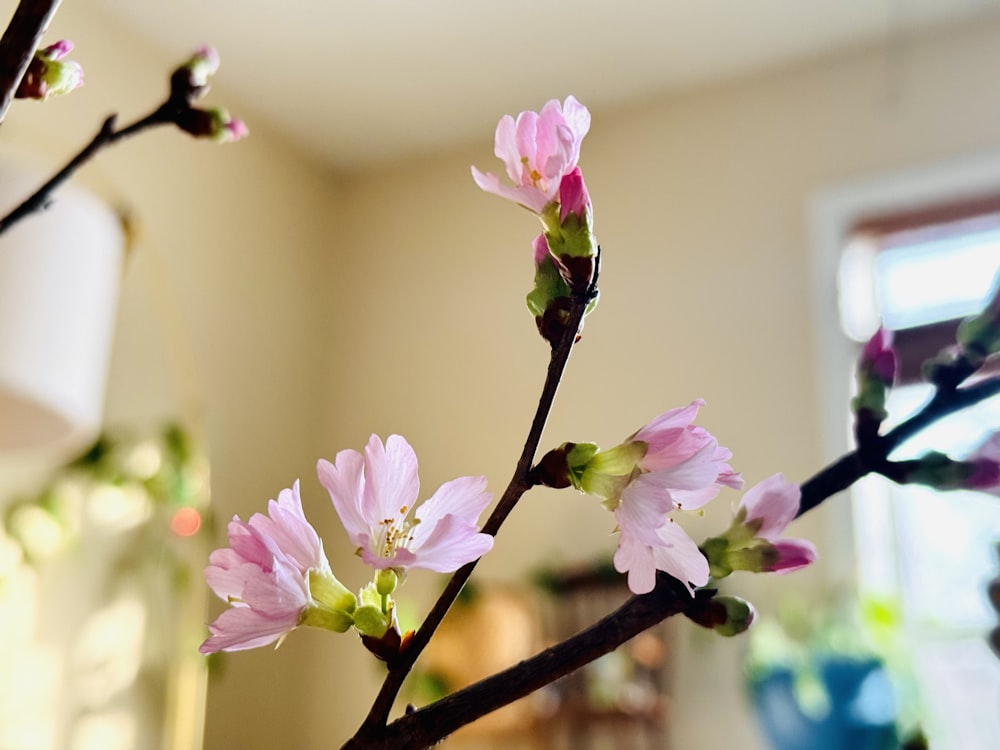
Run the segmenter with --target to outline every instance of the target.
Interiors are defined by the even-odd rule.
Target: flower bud
[[[992,459],[974,457],[967,461],[957,461],[940,452],[930,451],[917,459],[896,464],[899,469],[898,476],[892,478],[901,483],[907,484],[911,483],[924,485],[939,490],[970,489],[985,489],[997,487],[1000,483],[1000,463]]]
[[[83,85],[83,70],[79,63],[63,59],[73,48],[72,42],[64,39],[50,46],[36,51],[15,93],[15,98],[27,98],[45,101],[49,96],[65,94]]]
[[[981,363],[989,355],[1000,351],[1000,277],[994,284],[994,293],[984,309],[979,315],[965,319],[958,327],[956,338],[963,351],[970,360],[976,363]]]
[[[249,134],[249,130],[242,120],[231,118],[226,110],[219,108],[207,109],[189,108],[179,114],[175,119],[176,124],[184,131],[196,137],[206,137],[221,143],[238,141]]]
[[[694,622],[704,627],[713,630],[724,637],[731,637],[747,631],[753,623],[756,614],[753,606],[748,601],[736,596],[723,595],[714,597],[710,599],[696,599],[685,612],[686,616]]]
[[[551,203],[542,216],[548,248],[556,262],[563,279],[574,293],[584,293],[589,287],[596,269],[597,244],[593,233],[592,210],[590,199],[580,168],[576,167],[562,177],[559,188],[559,201]]]
[[[389,629],[391,623],[389,619],[378,606],[364,605],[355,610],[353,619],[353,623],[358,632],[363,635],[375,638],[382,638]]]
[[[188,61],[173,71],[170,81],[172,99],[190,104],[205,94],[208,90],[208,78],[219,70],[220,58],[217,51],[211,47],[205,46],[198,49]]]
[[[892,345],[892,332],[880,327],[862,350],[856,374],[859,394],[852,400],[852,409],[859,415],[859,419],[865,418],[873,420],[877,424],[882,422],[887,416],[885,405],[887,394],[895,379],[898,368],[898,360]]]
[[[375,583],[376,591],[382,596],[387,596],[393,593],[397,586],[399,581],[399,577],[395,571],[390,568],[377,570],[375,577]]]

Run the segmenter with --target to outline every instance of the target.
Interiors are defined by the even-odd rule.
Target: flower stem
[[[544,427],[572,350],[577,341],[587,307],[597,294],[598,273],[595,272],[589,288],[582,295],[572,297],[567,325],[557,345],[553,347],[544,385],[534,417],[513,475],[500,500],[482,528],[483,532],[495,536],[505,520],[523,495],[532,485],[529,475]],[[383,731],[393,704],[406,677],[474,570],[478,561],[472,561],[455,572],[405,650],[389,664],[389,671],[367,717],[352,741],[363,741]],[[599,268],[599,250],[595,267]]]

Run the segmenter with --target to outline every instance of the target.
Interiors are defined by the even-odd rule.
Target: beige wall
[[[336,573],[349,585],[361,585],[365,572],[346,547],[312,471],[316,457],[362,446],[370,432],[404,434],[419,452],[425,497],[441,482],[462,474],[485,473],[498,493],[511,473],[544,373],[546,351],[522,302],[531,280],[530,241],[539,228],[531,216],[475,188],[468,164],[496,171],[488,122],[476,147],[335,182],[254,120],[247,109],[254,137],[236,146],[217,148],[168,132],[150,134],[104,155],[86,178],[110,196],[126,196],[141,218],[190,343],[213,462],[213,498],[219,518],[253,513],[281,488],[302,477],[308,512],[324,533]],[[990,24],[900,41],[897,50],[863,50],[701,91],[661,98],[616,114],[597,111],[582,159],[604,250],[602,299],[575,354],[542,445],[585,439],[611,446],[660,411],[700,396],[709,400],[700,422],[735,452],[734,464],[753,483],[779,470],[795,481],[806,478],[822,458],[813,337],[807,204],[814,192],[830,184],[1000,148],[1000,100],[994,83],[1000,63],[1000,26]],[[349,636],[296,632],[277,653],[267,649],[232,656],[210,690],[207,750],[334,747],[354,730],[376,689],[378,669]],[[20,103],[4,126],[5,139],[24,138],[55,159],[87,137],[105,112],[136,114],[159,97],[164,70],[187,50],[155,55],[106,22],[68,3],[53,30],[77,40],[88,86],[67,100],[46,105],[45,118]],[[482,567],[483,578],[511,581],[540,566],[587,560],[613,549],[611,517],[592,500],[567,492],[536,491],[526,497]],[[738,661],[744,643],[704,637],[686,625],[675,713],[678,747],[752,746],[753,730],[743,707]],[[137,347],[116,355],[112,406],[122,416],[153,410],[138,384],[157,352]],[[780,582],[736,581],[767,612],[780,585],[822,595],[846,573],[822,563],[814,570]],[[824,509],[797,527],[830,557],[848,540],[827,535],[831,515]],[[417,571],[406,586],[416,598],[414,618],[441,580]],[[694,535],[707,534],[725,522],[729,498],[722,496]],[[240,109],[225,97],[224,65],[212,100]],[[141,316],[151,315],[141,293],[126,291]],[[176,392],[153,399],[169,406]]]
[[[86,168],[79,178],[113,203],[125,200],[140,220],[143,233],[125,283],[108,406],[110,420],[118,422],[195,413],[200,418],[212,461],[213,506],[221,522],[238,513],[245,518],[298,476],[311,474],[325,432],[320,405],[328,389],[327,359],[329,280],[341,202],[338,182],[261,123],[251,108],[226,96],[224,60],[208,100],[248,119],[253,137],[236,145],[219,146],[164,129],[115,146]],[[3,127],[4,144],[17,143],[54,167],[90,138],[106,115],[118,110],[124,122],[146,113],[165,96],[169,71],[203,41],[194,29],[190,48],[163,52],[138,41],[97,12],[75,3],[64,3],[47,38],[70,37],[86,73],[86,86],[74,95],[45,103],[15,102]],[[210,691],[206,747],[223,749],[315,746],[317,729],[294,718],[302,701],[311,655],[292,646],[276,655],[270,651],[230,659]]]
[[[1000,101],[994,79],[1000,64],[1000,27],[993,24],[899,41],[897,49],[868,49],[612,113],[597,112],[582,157],[604,253],[601,302],[573,359],[543,444],[585,439],[612,445],[662,410],[702,395],[708,402],[701,421],[735,452],[734,463],[752,484],[778,470],[799,481],[820,466],[823,427],[815,401],[819,375],[813,361],[813,296],[808,201],[826,186],[1000,148]],[[370,431],[404,433],[417,448],[427,493],[449,477],[468,472],[488,474],[493,491],[503,490],[542,381],[546,352],[521,301],[530,281],[529,241],[539,229],[530,214],[476,190],[467,165],[497,170],[488,125],[476,149],[400,166],[353,182],[347,199],[351,252],[339,272],[352,282],[336,300],[328,450],[361,445]],[[585,559],[613,549],[610,517],[593,501],[568,492],[535,492],[526,497],[481,567],[484,577],[508,579],[540,566]],[[744,711],[738,660],[744,643],[703,637],[691,627],[682,661],[675,711],[678,747],[748,746],[753,729]],[[804,520],[795,531],[816,540],[825,559],[812,571],[781,580],[736,580],[765,613],[773,610],[777,592],[796,588],[822,600],[851,573],[832,563],[848,539],[826,533],[841,522],[825,509]],[[723,495],[698,528],[705,534],[724,523],[729,499]],[[344,711],[357,713],[368,698],[362,691],[344,690]],[[345,559],[342,569],[360,575],[360,567]]]

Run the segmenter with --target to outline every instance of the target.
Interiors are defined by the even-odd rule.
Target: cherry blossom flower
[[[515,202],[540,215],[556,199],[564,176],[575,168],[579,159],[581,141],[590,129],[590,112],[572,96],[568,96],[562,105],[554,99],[546,103],[538,114],[532,111],[521,112],[516,120],[507,114],[498,123],[495,138],[495,153],[505,164],[507,173],[513,185],[503,185],[497,175],[480,171],[472,166],[472,177],[483,190]]]
[[[416,455],[402,436],[390,435],[384,446],[378,435],[372,435],[363,454],[353,450],[340,451],[333,463],[321,459],[317,466],[320,482],[327,490],[352,543],[365,563],[377,569],[391,568],[403,572],[410,568],[422,568],[440,572],[451,572],[483,555],[493,547],[493,537],[479,532],[477,519],[493,497],[485,491],[486,477],[463,477],[446,482],[410,516],[419,492]]]
[[[576,445],[567,455],[569,481],[583,491],[605,498],[604,504],[615,516],[619,533],[619,542],[614,558],[615,569],[628,575],[628,586],[636,594],[646,593],[654,588],[656,571],[660,570],[694,586],[704,585],[710,576],[708,563],[696,545],[670,514],[679,510],[697,510],[715,497],[723,486],[742,488],[742,478],[727,464],[732,452],[719,446],[715,437],[692,423],[704,401],[696,400],[686,407],[670,410],[659,416],[618,446],[606,451]]]
[[[723,577],[736,570],[759,572],[789,573],[807,566],[817,559],[815,547],[808,540],[780,538],[786,527],[797,515],[800,506],[801,494],[800,486],[787,482],[780,472],[759,483],[745,493],[738,507],[732,524],[725,534],[708,540],[702,547],[710,562],[712,576]]]
[[[199,648],[202,654],[250,649],[277,641],[302,624],[343,632],[351,626],[356,599],[332,574],[317,533],[304,517],[297,481],[292,488],[283,490],[276,500],[269,501],[268,515],[254,514],[247,523],[235,516],[228,526],[229,547],[215,550],[205,571],[206,580],[216,594],[231,605],[209,627],[211,635]]]

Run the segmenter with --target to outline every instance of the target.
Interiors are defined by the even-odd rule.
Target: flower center
[[[406,515],[409,510],[409,506],[403,505],[395,518],[387,518],[380,521],[378,536],[376,540],[376,546],[379,556],[389,559],[395,555],[397,549],[406,549],[413,540],[412,530],[416,523],[406,522]]]
[[[521,164],[527,169],[527,175],[531,181],[532,187],[539,188],[539,182],[543,179],[543,175],[535,169],[529,167],[529,158],[526,156],[521,156]]]

